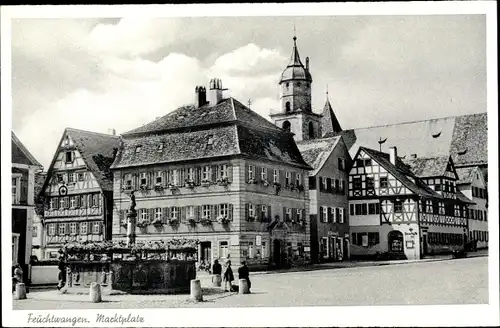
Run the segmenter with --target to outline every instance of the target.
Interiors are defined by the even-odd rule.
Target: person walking
[[[239,279],[246,279],[246,280],[248,284],[248,289],[250,293],[251,286],[251,282],[249,278],[249,270],[247,266],[245,261],[241,261],[241,266],[238,270]]]
[[[214,283],[215,274],[216,275],[221,275],[222,271],[222,267],[219,263],[217,259],[215,259],[212,268],[212,283]]]
[[[65,286],[66,280],[66,265],[65,265],[63,257],[61,256],[59,259],[58,267],[59,271],[58,276],[58,284],[57,289],[59,290]]]
[[[224,276],[224,291],[227,291],[227,283],[229,283],[229,291],[232,292],[234,291],[232,284],[232,281],[234,281],[234,275],[231,266],[231,262],[232,261],[228,260],[225,267]]]

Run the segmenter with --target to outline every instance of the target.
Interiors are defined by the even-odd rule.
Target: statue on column
[[[136,221],[137,213],[135,209],[136,205],[136,202],[134,192],[136,191],[132,191],[130,195],[130,205],[129,209],[127,213],[127,243],[128,247],[131,247],[135,242],[135,237]]]

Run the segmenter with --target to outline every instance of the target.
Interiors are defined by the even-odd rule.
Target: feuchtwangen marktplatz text
[[[87,324],[91,322],[88,317],[74,316],[60,316],[52,314],[48,314],[44,315],[40,314],[28,313],[28,317],[27,322],[30,324],[70,324],[74,326],[78,324],[87,323]],[[144,323],[144,317],[137,315],[132,315],[130,312],[128,315],[124,315],[116,313],[112,315],[96,314],[95,323],[119,323],[122,325],[132,323]]]

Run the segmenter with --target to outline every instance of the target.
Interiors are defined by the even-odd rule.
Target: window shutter
[[[249,216],[249,203],[246,203],[245,206],[245,219],[248,220]]]
[[[285,222],[286,220],[286,207],[283,207],[283,212],[282,221],[280,222]]]
[[[212,182],[216,182],[217,180],[217,170],[218,166],[216,165],[212,165],[211,168],[211,180]]]
[[[232,182],[233,178],[233,166],[229,164],[228,163],[227,169],[227,173],[228,181],[231,182]]]
[[[268,220],[272,221],[271,207],[269,204],[267,207],[268,214],[267,214],[268,216]]]
[[[285,184],[285,174],[286,174],[284,170],[279,170],[279,181],[282,187],[283,186],[284,188]]]
[[[217,205],[210,205],[211,207],[211,221],[216,220],[217,216]]]
[[[326,184],[327,190],[325,191],[329,192],[332,192],[332,180],[331,178],[327,178],[327,186]]]
[[[324,217],[323,208],[321,205],[319,208],[319,212],[320,222],[323,222],[324,221]]]
[[[53,205],[54,209],[58,209],[59,207],[59,199],[58,197],[54,197],[53,200]]]
[[[318,178],[319,191],[321,192],[324,191],[323,181],[322,183],[323,178],[320,175]]]
[[[195,219],[198,220],[200,219],[202,211],[202,206],[200,205],[198,206],[196,206]]]
[[[267,181],[272,183],[273,175],[273,169],[269,168],[267,170]]]
[[[229,204],[228,207],[228,219],[231,220],[233,219],[233,204]]]
[[[305,223],[306,222],[308,221],[306,218],[306,210],[304,209],[302,209],[302,214],[301,216]]]
[[[340,208],[340,214],[339,223],[344,223],[345,219],[344,214],[344,208]]]
[[[245,182],[248,182],[249,180],[249,165],[245,165]]]
[[[196,167],[195,172],[195,174],[196,184],[199,185],[201,184],[202,168],[200,167]]]
[[[292,208],[292,213],[291,217],[292,221],[297,221],[298,217],[297,216],[297,210],[296,208]]]
[[[260,167],[256,165],[254,167],[254,172],[255,180],[259,182],[261,181],[261,167]]]

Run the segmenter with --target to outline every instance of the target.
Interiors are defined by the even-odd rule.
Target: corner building
[[[122,135],[122,144],[112,167],[114,178],[114,198],[113,239],[126,239],[126,213],[130,203],[130,192],[135,191],[138,212],[136,232],[136,240],[159,240],[173,238],[192,238],[200,240],[198,252],[198,264],[212,264],[215,259],[232,261],[235,266],[245,259],[250,267],[276,267],[301,264],[309,261],[309,202],[306,178],[310,168],[303,159],[291,134],[278,128],[233,98],[224,98],[221,80],[212,79],[207,93],[206,87],[196,87],[194,105],[182,107],[150,123]]]

